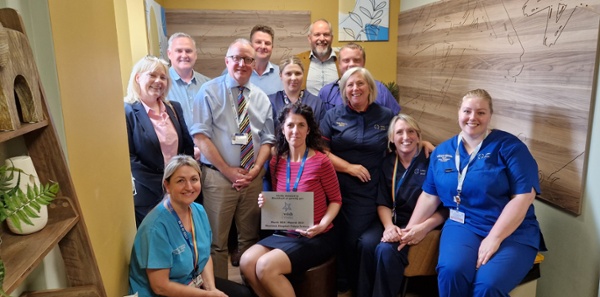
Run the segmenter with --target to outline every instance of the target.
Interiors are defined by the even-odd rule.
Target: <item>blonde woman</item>
[[[185,154],[193,156],[194,146],[183,116],[183,112],[179,103],[174,101],[170,102],[166,99],[171,83],[168,73],[168,65],[166,61],[152,56],[145,56],[134,65],[130,78],[124,104],[127,127],[131,168],[134,181],[134,198],[136,226],[140,225],[146,214],[160,202],[163,196],[161,181],[165,164],[174,156],[178,154]]]

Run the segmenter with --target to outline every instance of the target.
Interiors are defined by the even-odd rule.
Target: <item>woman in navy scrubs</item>
[[[343,205],[339,214],[336,218],[335,224],[340,236],[338,259],[338,291],[345,291],[356,285],[358,269],[356,244],[359,237],[377,218],[377,207],[375,201],[379,177],[379,168],[384,157],[387,145],[387,131],[390,121],[394,115],[391,110],[374,103],[377,93],[374,79],[366,68],[356,67],[346,71],[340,80],[340,90],[344,104],[336,106],[327,112],[320,126],[323,135],[328,141],[331,154],[329,156],[337,173],[343,199]]]
[[[540,189],[537,164],[525,144],[512,134],[488,127],[493,112],[492,97],[483,89],[469,91],[463,98],[457,115],[461,133],[440,144],[433,153],[423,190],[407,228],[422,222],[433,214],[441,202],[451,213],[442,230],[439,261],[437,267],[440,296],[505,296],[518,285],[531,268],[538,250],[545,250],[541,234],[532,203]],[[403,242],[412,242],[412,235],[409,231],[403,238]]]
[[[359,242],[360,258],[360,265],[358,286],[356,296],[396,297],[400,293],[405,267],[408,263],[408,247],[404,247],[401,241],[402,235],[406,232],[414,232],[415,236],[410,244],[417,244],[433,229],[442,223],[447,216],[447,212],[443,209],[421,224],[415,225],[409,230],[403,229],[408,222],[416,204],[426,177],[429,161],[424,151],[420,128],[412,116],[400,113],[391,120],[388,132],[389,145],[389,152],[381,164],[381,170],[376,204],[379,218],[361,237]]]

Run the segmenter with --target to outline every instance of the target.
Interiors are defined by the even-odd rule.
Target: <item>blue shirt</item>
[[[344,206],[361,206],[359,211],[372,214],[376,212],[375,196],[379,179],[380,167],[387,148],[387,130],[393,115],[392,111],[385,107],[375,104],[370,104],[365,112],[357,112],[345,105],[339,105],[327,112],[320,126],[323,136],[328,139],[331,152],[337,156],[352,164],[360,164],[368,170],[371,176],[371,181],[363,182],[357,178],[345,173],[337,172],[343,199]]]
[[[319,96],[325,104],[325,108],[328,110],[334,107],[334,106],[343,105],[343,101],[341,96],[339,84],[339,80],[334,82],[326,85],[319,91]],[[379,81],[375,81],[377,88],[377,95],[375,103],[391,109],[394,114],[398,114],[400,112],[401,108],[399,104],[385,85]]]
[[[168,94],[167,99],[179,102],[182,106],[184,119],[186,123],[187,127],[191,127],[192,123],[193,105],[194,98],[203,84],[211,79],[193,70],[193,76],[189,84],[184,81],[175,70],[172,66],[169,70],[169,74],[172,80],[172,85]]]
[[[176,219],[163,203],[159,203],[143,220],[137,232],[134,242],[130,261],[129,280],[130,287],[129,294],[137,293],[141,296],[159,296],[152,292],[146,269],[170,269],[169,280],[186,285],[191,282],[194,267],[193,252],[183,235]],[[199,204],[193,202],[190,206],[192,211],[198,256],[198,272],[202,272],[210,256],[210,249],[212,234],[205,209]],[[188,237],[192,239],[192,234],[188,231]]]
[[[299,100],[304,104],[309,106],[312,108],[314,117],[317,124],[319,124],[322,119],[325,115],[326,111],[324,104],[320,98],[316,96],[305,90],[301,99]],[[272,94],[268,96],[271,103],[273,107],[275,127],[277,127],[279,123],[278,119],[285,106],[287,105],[284,99],[284,91],[279,91],[278,93]]]
[[[254,84],[260,88],[268,95],[273,94],[284,89],[283,84],[280,78],[279,74],[280,70],[279,66],[275,65],[270,62],[269,61],[267,67],[264,73],[260,76],[254,69],[250,78],[250,82]],[[223,75],[228,73],[227,67],[222,73]]]
[[[206,83],[202,86],[194,101],[193,125],[190,129],[190,135],[201,133],[209,137],[225,161],[229,166],[240,167],[240,153],[241,145],[232,144],[232,139],[235,134],[240,132],[239,128],[237,110],[237,98],[239,93],[238,84],[228,73]],[[275,143],[273,113],[271,104],[266,94],[258,87],[250,82],[245,85],[244,95],[247,100],[252,137],[256,155],[260,146],[264,144],[271,144]],[[201,162],[211,164],[202,154]]]
[[[482,237],[487,236],[500,215],[502,211],[513,195],[530,193],[533,187],[537,193],[541,192],[539,182],[538,167],[536,162],[525,144],[512,134],[499,130],[493,130],[484,140],[479,152],[467,169],[461,195],[460,211],[465,213],[465,227]],[[423,186],[423,191],[438,196],[445,207],[456,209],[456,204],[453,198],[457,193],[458,173],[455,163],[455,158],[458,136],[455,136],[441,144],[433,151],[426,180]],[[506,240],[510,240],[536,248],[540,248],[540,229],[534,211],[534,206],[530,205],[522,223]],[[460,171],[469,163],[469,155],[462,142],[459,149],[460,159]],[[447,220],[446,224],[461,224],[451,220]]]

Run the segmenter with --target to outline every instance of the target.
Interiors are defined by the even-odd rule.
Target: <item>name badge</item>
[[[464,224],[465,220],[465,213],[454,209],[450,209],[450,219],[459,223]]]
[[[202,288],[203,282],[202,276],[199,274],[197,277],[193,278],[191,282],[187,285],[197,288]]]
[[[232,140],[232,144],[235,145],[245,145],[248,143],[249,137],[247,133],[237,133],[233,135]]]

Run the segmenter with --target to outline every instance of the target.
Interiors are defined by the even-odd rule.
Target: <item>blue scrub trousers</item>
[[[360,263],[358,283],[355,297],[394,297],[398,296],[402,285],[404,270],[408,262],[408,245],[399,252],[397,249],[399,245],[398,241],[393,243],[381,242],[384,229],[380,222],[375,222],[359,239],[359,247]]]
[[[508,293],[518,285],[532,267],[538,250],[530,246],[507,240],[503,241],[498,250],[486,264],[476,269],[479,246],[484,238],[472,232],[463,225],[451,222],[447,222],[442,231],[440,242],[440,254],[437,268],[438,276],[438,284],[440,297],[449,296],[470,296],[477,297],[481,296],[492,297],[500,296],[509,297]]]

